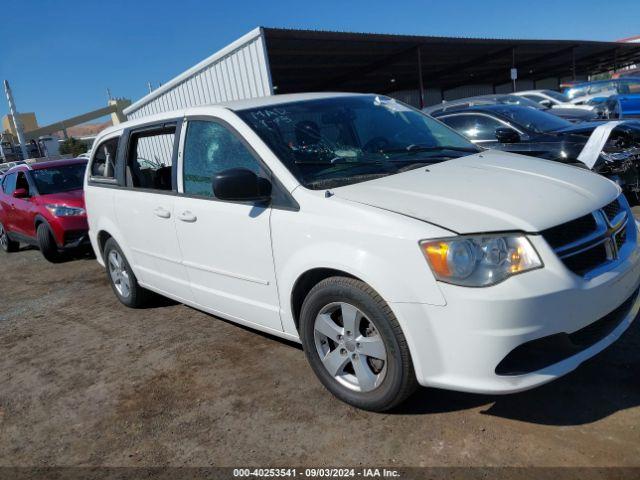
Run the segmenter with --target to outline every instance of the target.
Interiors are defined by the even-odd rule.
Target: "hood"
[[[77,207],[84,208],[84,193],[83,189],[69,191],[51,194],[41,195],[38,197],[41,204],[54,204],[63,205],[71,207]]]
[[[571,125],[554,131],[549,133],[568,134],[584,134],[593,132],[597,127],[608,122],[605,120],[600,121],[587,121]]]
[[[596,114],[591,110],[582,109],[576,108],[556,107],[552,109],[546,110],[547,112],[555,115],[569,120],[580,121],[590,121],[596,119]]]
[[[497,151],[488,150],[481,153],[452,160],[369,181],[334,189],[334,194],[341,198],[391,211],[431,223],[459,233],[472,233],[510,231],[538,232],[584,215],[605,205],[618,196],[620,190],[615,184],[585,169],[565,165],[555,162]]]

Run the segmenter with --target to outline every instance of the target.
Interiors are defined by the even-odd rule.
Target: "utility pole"
[[[12,117],[14,125],[20,146],[23,158],[23,160],[27,160],[28,156],[27,150],[25,144],[25,139],[21,120],[17,111],[13,97],[11,89],[7,80],[4,80],[4,86],[9,108],[10,113]]]

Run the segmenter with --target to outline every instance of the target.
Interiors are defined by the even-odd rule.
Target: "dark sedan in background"
[[[612,124],[605,122],[589,122],[574,124],[566,120],[540,110],[514,105],[497,104],[499,105],[480,105],[448,110],[434,111],[432,115],[462,134],[480,146],[552,160],[590,169],[607,177],[619,184],[625,191],[631,203],[640,203],[640,122],[632,121]]]
[[[424,112],[434,116],[443,112],[478,106],[497,105],[512,105],[531,108],[537,110],[543,111],[575,123],[595,120],[598,118],[596,112],[583,108],[560,106],[553,107],[541,104],[523,96],[514,94],[495,94],[491,95],[484,95],[459,99],[445,102],[423,109]]]

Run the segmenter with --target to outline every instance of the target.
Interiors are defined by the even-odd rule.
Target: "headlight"
[[[474,236],[462,236],[437,240],[426,240],[419,244],[437,280],[457,285],[472,287],[483,287],[496,284],[513,275],[542,267],[543,263],[527,238],[522,235],[478,235]]]
[[[86,211],[82,208],[76,207],[71,207],[60,205],[49,204],[45,206],[54,216],[63,217],[84,215]]]

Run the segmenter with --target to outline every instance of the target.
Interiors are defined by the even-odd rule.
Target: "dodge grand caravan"
[[[218,316],[278,336],[301,342],[311,367],[324,386],[343,401],[370,410],[388,410],[406,398],[417,384],[471,392],[506,393],[528,389],[560,377],[613,343],[629,327],[639,310],[640,265],[637,227],[624,196],[614,183],[586,170],[504,152],[481,150],[442,123],[384,96],[345,94],[285,95],[174,111],[127,122],[103,131],[96,140],[85,182],[90,241],[118,299],[130,308],[143,305],[154,292]]]

